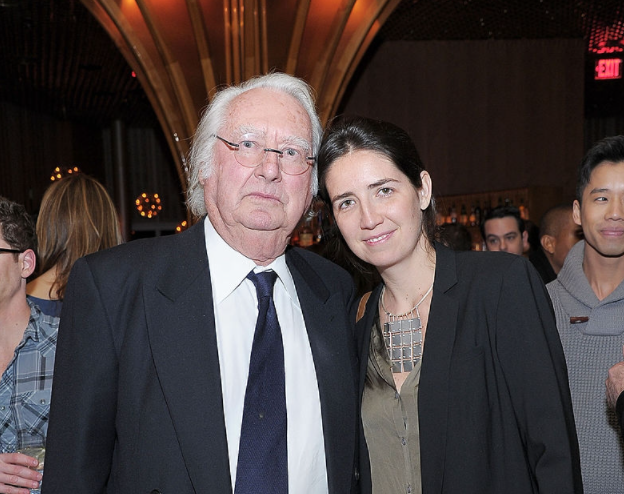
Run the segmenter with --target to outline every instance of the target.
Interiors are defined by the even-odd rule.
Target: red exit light
[[[596,81],[597,80],[618,79],[622,78],[622,59],[616,58],[611,59],[600,59],[595,62],[595,73],[594,77]]]

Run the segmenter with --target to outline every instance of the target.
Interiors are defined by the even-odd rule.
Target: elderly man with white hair
[[[310,204],[317,187],[315,158],[322,132],[309,86],[299,79],[276,72],[218,92],[200,122],[191,151],[188,204],[192,212],[204,219],[180,235],[134,242],[84,258],[73,269],[63,306],[43,487],[45,493],[185,494],[268,493],[342,494],[359,491],[356,450],[359,431],[356,392],[356,358],[348,309],[355,294],[349,274],[314,253],[288,246],[292,232]]]

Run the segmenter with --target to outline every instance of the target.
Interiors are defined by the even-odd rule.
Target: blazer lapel
[[[159,270],[154,286],[144,286],[144,294],[149,340],[156,370],[188,470],[190,478],[196,492],[231,492],[231,486],[218,354],[213,307],[210,274],[205,246],[204,225],[200,222],[184,234],[179,235],[177,243],[170,244],[171,250],[163,252],[164,265],[155,267]]]
[[[288,250],[287,262],[293,277],[306,326],[318,382],[322,417],[329,489],[329,493],[341,493],[350,492],[356,432],[355,347],[349,331],[341,330],[349,323],[344,302],[344,293],[330,293],[320,277],[296,250]]]
[[[442,492],[445,463],[445,454],[447,434],[448,387],[451,358],[455,339],[458,303],[446,293],[457,283],[455,252],[436,243],[436,271],[432,301],[425,340],[418,399],[421,450],[425,453],[421,456],[422,483],[427,492]]]

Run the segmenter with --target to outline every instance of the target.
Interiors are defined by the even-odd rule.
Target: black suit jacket
[[[504,253],[455,252],[436,243],[437,261],[432,301],[426,334],[418,395],[421,461],[423,493],[477,494],[582,493],[578,448],[564,356],[549,298],[537,273],[523,257]],[[376,287],[368,301],[366,314],[357,325],[360,353],[360,397],[364,386],[371,329],[377,310],[381,287]],[[368,472],[368,454],[363,440],[361,463],[363,475]]]
[[[113,494],[207,494],[231,493],[231,487],[210,276],[202,222],[182,234],[145,241],[137,241],[78,260],[70,277],[61,318],[50,419],[43,490],[44,494]],[[347,311],[353,295],[353,284],[347,273],[320,257],[300,249],[290,249],[286,260],[295,282],[307,328],[319,386],[330,494],[357,492],[357,434],[356,355],[351,323]]]
[[[624,440],[624,391],[618,397],[616,404],[616,413],[618,420],[622,437]]]

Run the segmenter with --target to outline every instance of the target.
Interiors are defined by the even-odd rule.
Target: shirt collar
[[[251,270],[258,272],[269,270],[275,271],[284,288],[294,304],[298,307],[299,305],[296,289],[290,272],[286,263],[286,259],[284,253],[267,266],[257,266],[253,261],[234,249],[224,241],[216,231],[206,215],[204,224],[205,230],[206,248],[210,270],[214,302],[218,304],[230,295],[244,280]]]
[[[577,299],[589,308],[595,308],[599,306],[607,305],[613,302],[622,300],[624,297],[624,281],[610,294],[602,300],[599,300],[592,288],[583,269],[583,263],[586,244],[586,240],[580,240],[571,248],[557,277],[557,279],[565,289]]]
[[[29,338],[38,343],[42,337],[39,329],[40,325],[36,322],[41,318],[42,314],[40,310],[31,300],[27,298],[27,301],[30,307],[30,316],[28,324],[23,337],[24,342]]]

